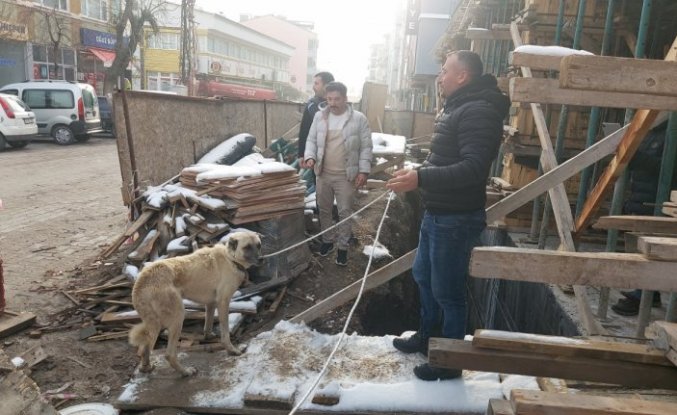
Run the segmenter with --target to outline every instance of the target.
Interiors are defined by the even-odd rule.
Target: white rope
[[[313,383],[300,400],[293,408],[288,415],[294,415],[299,408],[308,398],[315,389],[326,372],[335,354],[338,350],[345,336],[347,329],[355,311],[361,299],[366,283],[367,276],[372,262],[375,248],[377,244],[382,227],[387,214],[391,199],[392,191],[384,193],[389,195],[387,203],[382,217],[378,226],[374,241],[373,247],[370,253],[369,258],[358,294],[354,304],[347,318],[342,331],[332,351],[326,361],[322,369]],[[375,199],[372,203],[384,196],[382,195]]]
[[[308,238],[276,252],[275,252],[261,256],[263,259],[275,256],[285,252],[289,251],[310,241],[322,235],[339,226],[345,222],[351,219],[356,215],[360,213],[375,203],[379,200],[390,192],[384,192],[373,200],[349,216],[330,227]]]

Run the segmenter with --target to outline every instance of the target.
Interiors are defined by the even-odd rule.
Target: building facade
[[[271,15],[254,17],[244,16],[240,19],[242,24],[266,35],[278,39],[294,48],[290,61],[289,68],[290,75],[289,82],[294,88],[308,95],[312,95],[313,76],[318,72],[317,64],[318,40],[317,34],[313,32],[315,25],[311,22],[304,22],[288,20],[282,17]]]
[[[294,51],[293,47],[275,38],[266,35],[216,13],[211,13],[196,9],[195,13],[197,38],[197,74],[200,79],[222,84],[221,91],[237,90],[236,95],[241,94],[245,97],[255,98],[258,90],[275,90],[278,98],[284,98],[290,81],[290,59]]]

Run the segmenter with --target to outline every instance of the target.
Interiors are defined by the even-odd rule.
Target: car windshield
[[[9,104],[12,110],[17,112],[30,111],[30,108],[22,101],[16,97],[15,97],[11,95],[6,95],[8,96],[4,96],[4,97]]]

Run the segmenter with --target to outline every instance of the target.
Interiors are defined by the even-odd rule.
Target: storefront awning
[[[112,64],[116,56],[116,52],[95,48],[88,48],[88,51],[95,55],[98,59],[102,61],[104,67],[110,67]]]

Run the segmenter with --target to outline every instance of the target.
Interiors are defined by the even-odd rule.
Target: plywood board
[[[15,313],[5,310],[4,312],[0,312],[0,338],[3,338],[29,327],[35,322],[36,316],[34,313],[29,312],[19,313]]]

